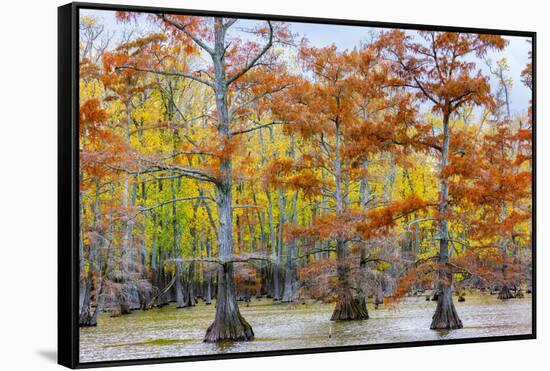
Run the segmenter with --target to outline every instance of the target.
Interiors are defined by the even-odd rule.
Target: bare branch
[[[210,182],[217,183],[218,181],[216,178],[200,170],[176,165],[157,164],[153,162],[152,166],[144,169],[136,170],[131,170],[123,167],[111,165],[106,163],[104,163],[105,166],[114,170],[122,171],[130,175],[140,175],[147,174],[164,171],[175,171],[180,175],[185,177],[192,178],[197,180]],[[143,159],[142,159],[142,161],[148,161]]]
[[[273,43],[273,27],[271,21],[267,21],[269,29],[269,39],[267,43],[263,48],[253,59],[249,61],[249,63],[238,72],[230,77],[226,81],[226,86],[228,86],[243,75],[248,71],[255,66],[258,61],[271,47]]]
[[[140,209],[139,213],[142,213],[150,211],[168,204],[170,204],[183,201],[200,200],[209,200],[215,202],[215,201],[212,197],[206,196],[191,196],[189,197],[176,198],[162,202],[154,206],[149,207]]]
[[[230,28],[238,19],[236,17],[235,19],[231,19],[226,22],[223,26],[226,30]]]
[[[406,230],[410,232],[411,227],[415,224],[417,224],[426,221],[437,221],[437,219],[429,217],[425,218],[423,218],[414,220],[411,222],[406,226]]]
[[[278,121],[274,121],[272,122],[245,129],[230,132],[230,135],[233,136],[250,132],[264,128],[276,125],[283,125],[290,124],[290,122]]]
[[[465,268],[449,262],[446,264],[455,270],[455,272],[466,273],[472,276],[476,276],[477,275],[473,273]]]
[[[167,76],[174,76],[178,77],[187,78],[201,83],[213,89],[214,89],[214,84],[208,81],[194,75],[182,72],[176,71],[165,71],[147,68],[143,68],[132,66],[124,65],[122,66],[117,66],[116,68],[117,70],[126,69],[131,69],[136,71],[153,73],[155,74]]]
[[[249,106],[256,101],[263,98],[282,91],[294,85],[289,83],[290,84],[285,84],[278,87],[272,89],[261,94],[256,95],[249,99],[244,102],[243,102],[233,109],[231,110],[231,114],[232,116],[234,112],[240,111],[239,110]]]
[[[227,257],[223,258],[206,258],[196,257],[188,259],[178,258],[169,259],[166,261],[184,262],[201,262],[218,264],[223,265],[234,263],[248,263],[254,261],[266,261],[272,263],[274,263],[273,259],[269,258],[268,256],[258,255],[254,255],[231,255]]]

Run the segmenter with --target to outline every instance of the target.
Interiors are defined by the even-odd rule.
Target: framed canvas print
[[[144,7],[74,3],[59,7],[59,363],[72,368],[352,350],[536,338],[535,173],[535,33],[528,32]]]

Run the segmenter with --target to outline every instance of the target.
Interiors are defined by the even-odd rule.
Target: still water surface
[[[531,334],[531,296],[527,294],[525,299],[498,300],[495,295],[478,294],[466,296],[466,302],[454,303],[464,324],[464,329],[449,331],[432,331],[429,327],[436,302],[426,301],[424,297],[406,297],[396,306],[381,306],[378,310],[369,305],[370,319],[365,321],[333,322],[329,321],[334,304],[309,303],[305,304],[274,304],[268,299],[254,300],[248,307],[240,302],[240,311],[253,327],[256,339],[251,342],[240,342],[225,344],[208,344],[202,342],[205,331],[214,318],[214,305],[206,306],[200,301],[197,307],[177,309],[172,305],[147,311],[136,311],[129,315],[113,318],[103,312],[99,318],[97,327],[80,329],[80,362],[153,358],[257,351],[400,342],[527,334]]]

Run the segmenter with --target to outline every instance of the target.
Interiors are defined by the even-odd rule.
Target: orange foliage
[[[370,210],[366,215],[366,222],[359,225],[357,230],[360,232],[364,239],[369,239],[377,236],[386,235],[395,225],[398,220],[409,214],[425,209],[432,204],[427,201],[422,199],[415,195],[411,195],[403,200],[397,200],[386,206]]]

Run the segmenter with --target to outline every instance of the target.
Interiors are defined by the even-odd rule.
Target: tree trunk
[[[507,274],[508,274],[508,254],[507,241],[506,236],[502,236],[502,242],[500,247],[500,251],[502,258],[502,277],[503,283],[498,295],[498,299],[505,300],[513,298],[514,296],[510,290]],[[502,215],[503,221],[506,217],[507,213],[506,205],[505,204],[502,211]]]
[[[368,319],[367,296],[364,288],[362,282],[358,290],[357,299],[358,304],[361,310],[366,314]],[[365,246],[362,246],[361,249],[359,269],[362,276],[366,268],[367,251]]]
[[[380,281],[376,282],[375,289],[375,291],[373,295],[373,301],[375,305],[376,309],[377,309],[379,305],[383,304],[384,300],[384,295],[383,284],[380,277]]]
[[[338,295],[337,302],[331,318],[332,321],[343,320],[359,320],[368,319],[368,313],[362,310],[353,294],[349,280],[349,266],[346,258],[345,241],[338,239],[336,240],[337,252],[337,269],[338,285],[337,289]],[[334,170],[336,209],[336,214],[341,215],[344,211],[344,197],[342,193],[342,174],[341,145],[341,135],[339,121],[335,120],[335,149]]]
[[[365,309],[366,307],[358,298],[354,298],[350,289],[347,290],[341,290],[339,293],[338,301],[331,317],[331,321],[339,321],[360,320],[364,320],[369,319],[368,313]]]
[[[175,288],[176,304],[176,308],[182,308],[186,307],[186,302],[185,304],[184,298],[182,280],[182,268],[180,260],[176,260],[175,265],[175,272],[176,278],[174,286]]]
[[[79,237],[79,311],[81,311],[84,306],[86,292],[87,286],[85,275],[85,262],[84,251],[83,230],[82,225],[83,215],[82,210],[83,206],[80,201],[80,215],[79,224],[80,222],[79,232],[80,236]]]
[[[498,299],[505,300],[509,299],[514,298],[514,296],[511,291],[510,288],[507,283],[504,283],[498,295]]]
[[[153,221],[153,225],[151,243],[150,265],[151,273],[151,279],[153,286],[158,286],[158,278],[157,261],[158,257],[157,244],[157,215],[154,211],[152,217]]]
[[[232,232],[233,222],[232,191],[232,165],[231,156],[221,160],[219,180],[216,185],[219,227],[218,239],[219,249],[218,287],[217,291],[216,312],[214,321],[207,329],[204,342],[219,342],[228,340],[239,341],[248,341],[253,340],[254,334],[250,325],[240,314],[236,299],[235,286],[233,274],[233,263],[229,262],[233,253],[233,243]],[[212,58],[214,64],[216,105],[218,117],[218,132],[224,141],[222,147],[230,143],[231,139],[229,124],[229,114],[227,104],[227,90],[224,61],[225,49],[225,29],[222,18],[214,18],[214,51]]]
[[[449,253],[448,249],[449,240],[448,221],[444,218],[439,221],[438,234],[440,243],[438,277],[438,290],[437,307],[432,319],[430,329],[456,329],[464,327],[458,316],[452,300],[452,284],[453,276],[448,263]],[[447,164],[450,139],[449,116],[447,113],[443,120],[443,126],[444,141],[441,153],[441,165],[440,170],[443,171]],[[444,176],[440,180],[440,198],[438,208],[439,215],[445,215],[447,211],[448,189],[448,181]]]
[[[86,277],[82,309],[81,307],[79,318],[79,327],[89,327],[96,326],[97,322],[92,314],[91,305],[92,278],[92,276],[89,272],[87,279]]]
[[[207,266],[204,276],[206,283],[204,298],[205,305],[209,305],[211,304],[212,294],[212,279],[210,270],[209,270]],[[205,242],[206,247],[207,257],[210,258],[211,256],[211,247],[210,238],[208,238]]]
[[[362,211],[367,211],[367,205],[369,201],[370,187],[367,176],[363,176],[360,181],[360,197],[361,195],[360,204]],[[360,309],[366,313],[368,319],[367,298],[367,292],[362,281],[359,286],[359,291],[357,297],[358,304],[360,307]],[[366,245],[361,245],[360,255],[359,270],[361,276],[365,277],[367,266],[366,267],[367,253],[367,249]],[[368,161],[363,162],[363,166],[366,170],[368,167]]]
[[[146,236],[146,223],[142,223],[141,226],[140,258],[140,265],[139,269],[141,273],[141,279],[147,279],[147,271],[146,267],[147,259]],[[147,197],[146,184],[143,180],[141,184],[142,190],[142,206],[145,207],[147,202]]]
[[[171,211],[172,223],[173,250],[175,257],[174,261],[176,278],[174,286],[175,290],[176,308],[182,308],[187,306],[184,299],[183,285],[182,278],[183,280],[182,269],[183,271],[182,262],[182,258],[180,242],[180,231],[178,221],[177,207],[176,202],[173,202]],[[176,179],[171,179],[171,195],[172,199],[177,198]],[[176,135],[174,132],[174,151],[175,149],[175,139]]]
[[[84,206],[82,201],[84,192],[81,188],[79,194],[79,312],[82,311],[84,304],[87,286],[85,275],[85,265],[84,248],[83,225],[82,223],[84,215]],[[87,132],[88,131],[84,130],[81,140],[82,145],[81,154],[81,158],[85,156],[86,150],[86,142]],[[82,185],[83,177],[83,172],[81,167],[79,174],[79,181]]]
[[[452,290],[450,286],[440,286],[436,310],[433,316],[430,328],[433,329],[458,329],[464,327],[456,311],[452,298]]]
[[[369,317],[366,307],[361,306],[358,299],[354,297],[348,277],[349,277],[349,268],[345,258],[345,251],[344,242],[340,240],[337,240],[337,265],[338,287],[338,297],[336,305],[331,318],[331,321],[351,320],[361,320],[368,319]]]
[[[281,301],[284,303],[292,302],[294,298],[293,282],[292,261],[291,263],[292,251],[291,247],[293,243],[288,245],[290,251],[287,251],[287,255],[285,263],[285,279],[282,298]]]
[[[186,304],[189,307],[195,306],[196,302],[195,297],[195,287],[194,282],[195,282],[194,278],[195,274],[195,264],[192,260],[189,267],[189,271],[188,280],[186,294],[185,298]]]
[[[294,278],[292,266],[292,259],[293,255],[297,252],[297,238],[293,238],[287,245],[287,251],[285,265],[285,279],[283,293],[282,302],[292,302],[294,298]],[[292,213],[291,215],[293,225],[298,225],[297,201],[299,192],[295,191],[292,201]],[[294,135],[290,134],[290,148],[289,152],[290,158],[295,159],[295,144]]]
[[[287,246],[287,254],[285,262],[285,279],[283,291],[282,302],[292,302],[294,299],[294,276],[292,264],[292,259],[297,250],[297,238],[293,238]],[[298,191],[296,191],[293,198],[292,203],[292,223],[296,224],[298,223],[297,212],[297,205]]]
[[[281,300],[281,292],[282,294],[281,285],[281,273],[283,244],[284,228],[284,224],[286,220],[286,214],[285,210],[286,206],[286,202],[284,193],[282,189],[278,189],[279,205],[280,212],[279,219],[279,227],[277,241],[277,252],[276,263],[274,269],[273,282],[274,280],[274,288],[273,299],[276,301]]]
[[[133,255],[132,251],[133,247],[132,243],[134,222],[133,218],[125,215],[124,224],[124,231],[122,239],[121,254],[121,262],[122,282],[127,282],[129,274],[132,269]],[[126,213],[128,208],[134,206],[133,202],[135,199],[131,193],[130,187],[131,187],[129,176],[126,176],[123,182],[122,199],[122,206]],[[126,135],[126,143],[129,147],[131,144],[131,137],[130,124],[131,120],[130,111],[130,103],[126,102],[126,121],[125,125]]]
[[[248,341],[253,340],[254,334],[251,327],[248,323],[241,315],[237,303],[235,286],[233,272],[233,263],[227,261],[231,257],[233,250],[232,230],[231,179],[224,179],[223,185],[219,186],[217,190],[218,196],[218,210],[220,223],[219,238],[219,250],[220,266],[218,269],[218,284],[215,320],[207,330],[204,342],[218,342],[227,340],[238,341]],[[230,168],[231,164],[228,160],[224,160],[223,165],[226,169]]]
[[[92,313],[91,292],[92,294],[93,279],[95,276],[97,284],[99,281],[97,269],[98,260],[97,251],[98,237],[89,240],[88,265],[88,269],[84,283],[83,301],[80,308],[79,317],[79,326],[82,327],[97,326],[97,307],[99,307],[99,292],[96,286],[96,309],[94,313]],[[93,207],[94,216],[93,217],[92,230],[97,232],[99,228],[99,185],[96,181],[96,186],[95,199]]]
[[[268,245],[270,246],[271,250],[271,260],[275,259],[277,254],[276,247],[276,239],[274,222],[273,211],[273,204],[271,196],[271,193],[269,189],[265,189],[265,194],[267,199],[268,205],[267,213],[268,213],[269,241]],[[266,270],[266,275],[267,297],[274,297],[275,287],[275,268],[272,263],[268,263]],[[258,130],[261,147],[261,162],[262,166],[266,164],[266,148],[264,139],[263,134],[264,129]]]
[[[218,291],[216,305],[216,314],[214,322],[208,327],[204,341],[207,342],[218,342],[230,340],[233,341],[248,341],[253,340],[254,336],[252,328],[245,319],[241,315],[237,304],[235,292],[235,286],[233,278],[233,265],[230,263],[225,263],[218,270]]]

